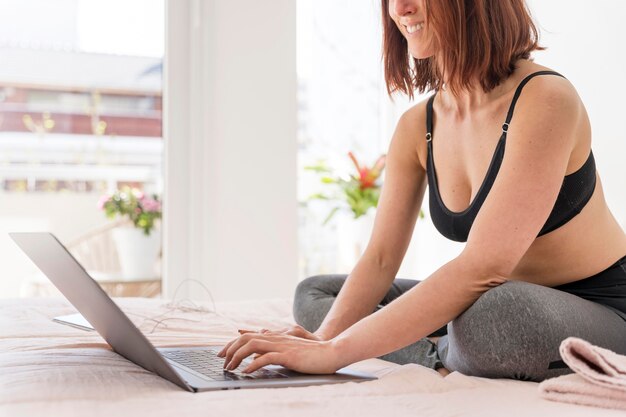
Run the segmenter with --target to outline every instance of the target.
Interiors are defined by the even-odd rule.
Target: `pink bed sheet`
[[[53,317],[75,312],[68,302],[60,298],[34,299],[0,300],[0,416],[133,416],[144,415],[152,417],[169,416],[273,416],[382,416],[560,416],[624,416],[622,412],[548,401],[540,398],[536,383],[471,377],[454,372],[446,377],[420,365],[400,366],[376,358],[355,364],[354,368],[375,373],[380,379],[369,382],[295,388],[245,390],[190,393],[116,355],[96,332],[88,332],[52,322]],[[161,299],[116,299],[116,302],[157,347],[209,345],[220,345],[235,337],[237,328],[278,327],[292,323],[291,300],[268,300],[217,305],[217,313],[173,310]],[[162,321],[159,325],[151,318],[158,315]]]

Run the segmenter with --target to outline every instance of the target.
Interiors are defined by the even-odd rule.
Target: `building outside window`
[[[0,114],[0,250],[10,255],[4,265],[5,275],[15,279],[0,281],[0,297],[20,295],[35,269],[5,234],[10,231],[52,231],[64,242],[71,241],[90,231],[110,222],[97,206],[100,196],[127,185],[149,193],[162,194],[162,68],[164,41],[164,5],[162,0],[142,0],[122,1],[66,0],[50,2],[45,0],[1,1],[0,6]]]

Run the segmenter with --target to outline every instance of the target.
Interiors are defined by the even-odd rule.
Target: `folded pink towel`
[[[539,390],[542,397],[551,400],[593,406],[626,410],[626,356],[617,354],[607,349],[595,346],[584,340],[572,336],[562,341],[560,348],[560,354],[563,360],[575,373],[546,380],[539,384]]]

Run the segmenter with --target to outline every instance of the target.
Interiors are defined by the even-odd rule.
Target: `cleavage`
[[[448,130],[434,136],[432,145],[433,149],[433,161],[437,175],[437,185],[440,197],[447,209],[453,212],[458,213],[465,211],[475,199],[476,195],[484,181],[498,143],[499,136],[497,130],[491,133],[491,129],[481,129],[483,133],[478,137],[474,135],[463,137],[462,131],[455,135],[453,131]]]

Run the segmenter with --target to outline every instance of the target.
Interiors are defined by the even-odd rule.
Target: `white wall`
[[[171,296],[186,278],[197,279],[207,286],[216,300],[240,300],[291,296],[297,283],[296,114],[295,3],[290,0],[259,1],[191,0],[167,0],[165,92],[166,185],[164,207],[164,284],[166,296]],[[187,296],[206,300],[207,294],[198,286],[183,283],[177,297]]]

